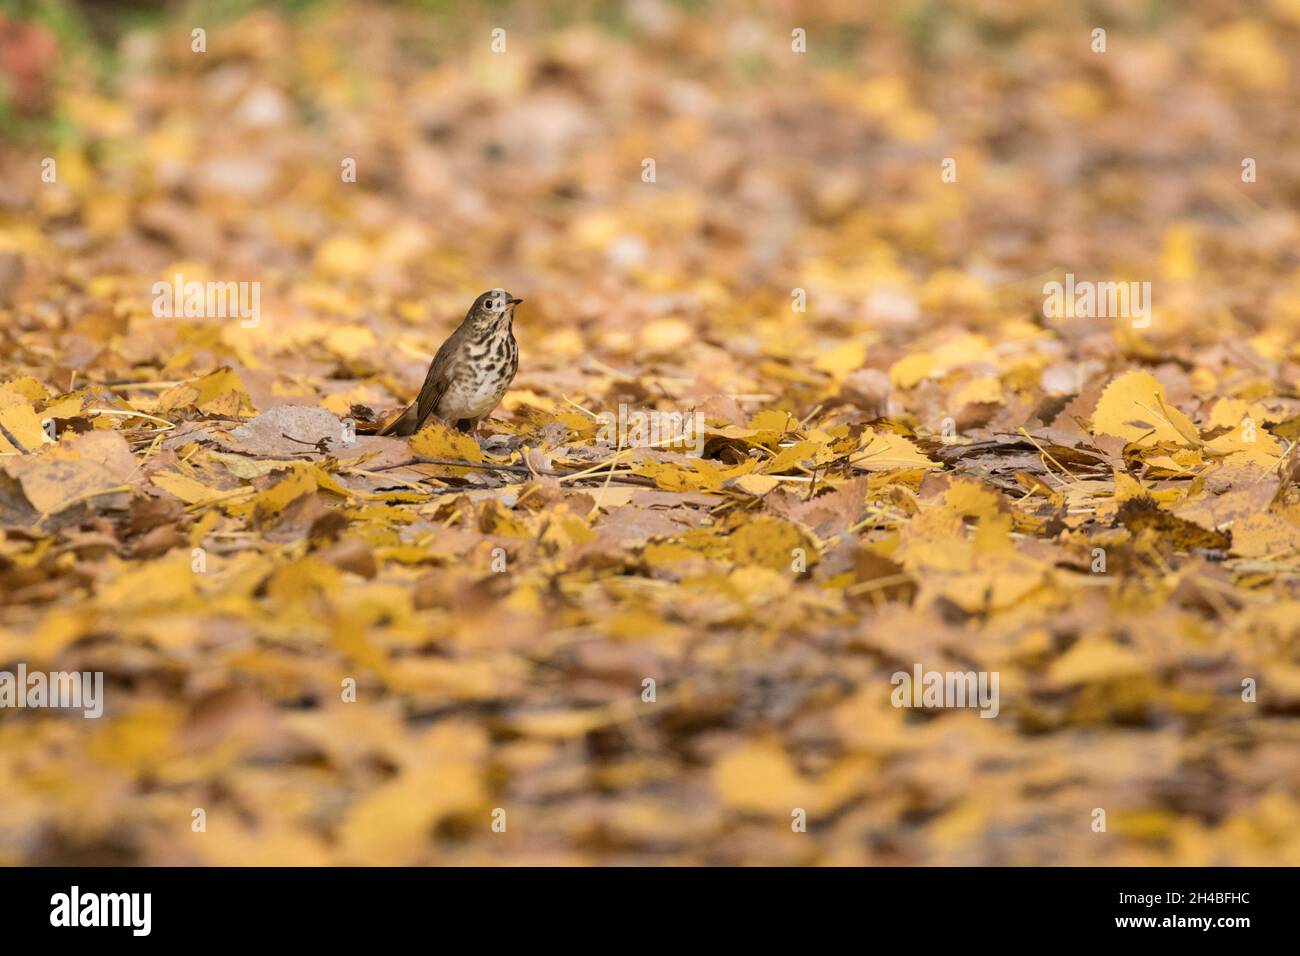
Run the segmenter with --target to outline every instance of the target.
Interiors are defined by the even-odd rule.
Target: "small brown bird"
[[[518,365],[518,348],[512,332],[513,311],[523,301],[498,288],[481,294],[469,309],[463,322],[441,346],[434,357],[418,397],[399,418],[381,431],[381,435],[411,435],[418,431],[432,415],[466,432],[475,433],[479,422],[494,410],[516,373]]]

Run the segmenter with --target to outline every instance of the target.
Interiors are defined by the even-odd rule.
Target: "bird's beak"
[[[522,303],[524,299],[518,298],[512,298],[508,300],[508,304],[512,307]]]

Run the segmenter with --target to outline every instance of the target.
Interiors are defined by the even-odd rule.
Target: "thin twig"
[[[183,383],[179,381],[170,381],[168,382],[135,382],[109,383],[105,386],[110,389],[124,391],[140,389],[160,389],[171,388]],[[70,387],[68,391],[73,391]]]
[[[173,423],[161,418],[132,410],[92,408],[85,410],[90,413],[140,418],[160,424],[166,430],[175,429],[177,426]]]
[[[1018,429],[1040,452],[1047,460],[1049,460],[1064,472],[1065,476],[1076,482],[1080,480],[1071,473],[1027,432],[1022,425]],[[1048,474],[1055,478],[1055,474],[1051,472],[1047,469]]]
[[[502,471],[525,475],[533,474],[528,467],[521,465],[500,464],[485,462],[473,462],[418,456],[396,463],[376,466],[370,470],[379,471],[399,468],[417,464],[428,464],[496,471]],[[558,476],[565,473],[551,472],[536,472],[548,476]]]
[[[0,423],[0,432],[7,441],[23,455],[30,454],[29,450],[11,433],[7,427]]]

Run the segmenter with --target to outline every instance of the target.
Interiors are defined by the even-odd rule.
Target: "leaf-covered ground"
[[[1053,3],[815,3],[761,15],[740,3],[698,7],[648,1],[560,17],[541,3],[439,15],[397,5],[327,4],[220,20],[198,12],[113,35],[108,63],[69,38],[24,108],[33,114],[0,150],[0,668],[103,671],[105,716],[0,709],[0,863],[1300,864],[1300,395],[1300,221],[1300,6],[1098,4],[1091,18]],[[419,389],[429,358],[478,292],[500,285],[519,296],[520,373],[477,444],[435,427],[408,441],[372,432]],[[894,708],[891,674],[914,669],[998,673],[1000,712]],[[153,284],[178,274],[199,281],[260,282],[259,321],[155,317]],[[704,413],[705,455],[617,447],[594,418],[619,408]],[[1048,316],[1044,284],[1079,280],[1151,282],[1151,320]]]

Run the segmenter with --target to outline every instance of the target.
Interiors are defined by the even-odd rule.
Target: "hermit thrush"
[[[513,311],[522,301],[502,289],[494,289],[479,296],[467,312],[465,319],[437,351],[417,399],[399,417],[379,433],[385,435],[410,435],[418,431],[432,415],[467,432],[475,432],[479,422],[493,411],[515,375],[518,364],[518,347],[512,333]]]

